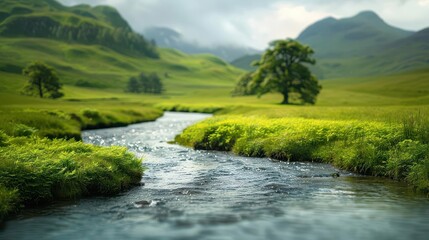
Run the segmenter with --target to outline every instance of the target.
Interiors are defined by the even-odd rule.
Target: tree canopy
[[[131,77],[128,81],[126,89],[127,92],[140,93],[144,93],[161,94],[164,90],[162,81],[156,73],[152,73],[149,75],[144,74],[146,73],[139,73],[141,74],[137,77]]]
[[[259,61],[257,61],[253,64],[257,67],[256,71],[242,77],[237,86],[236,91],[246,94],[256,93],[262,95],[271,92],[280,92],[283,96],[282,104],[289,104],[291,93],[297,93],[300,100],[304,103],[314,104],[321,88],[316,77],[312,75],[307,65],[311,64],[315,64],[315,59],[311,57],[314,52],[310,47],[303,45],[296,41],[291,39],[279,40],[272,42]]]
[[[62,86],[56,73],[53,68],[43,63],[35,62],[30,64],[23,70],[23,74],[29,78],[27,84],[24,88],[23,92],[28,95],[35,95],[41,98],[47,97],[48,98],[59,98],[63,96],[63,94],[60,90]]]

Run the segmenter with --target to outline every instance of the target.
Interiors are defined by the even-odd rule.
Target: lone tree
[[[29,78],[27,84],[24,88],[23,93],[30,95],[37,95],[41,98],[47,97],[50,98],[59,98],[63,96],[63,94],[60,90],[62,86],[56,73],[54,69],[47,65],[39,62],[35,62],[30,64],[23,70],[23,74]]]
[[[278,40],[271,43],[269,47],[259,61],[255,62],[253,65],[258,67],[256,71],[252,73],[250,82],[246,77],[242,78],[239,84],[243,84],[245,80],[247,85],[246,91],[249,93],[255,92],[260,95],[270,92],[280,92],[283,96],[282,104],[289,104],[290,97],[291,93],[298,93],[300,100],[304,103],[314,104],[321,89],[317,79],[313,76],[308,68],[305,64],[315,64],[315,60],[311,57],[314,52],[310,47],[303,45],[296,41],[291,39],[285,40]]]

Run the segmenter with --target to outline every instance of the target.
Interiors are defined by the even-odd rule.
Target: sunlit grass
[[[113,195],[140,182],[143,171],[142,161],[121,147],[104,148],[73,141],[43,139],[35,137],[9,137],[0,131],[0,135],[4,138],[0,147],[0,200],[1,204],[0,218],[19,209],[22,205],[26,207],[42,204],[57,200],[75,199],[82,196],[99,195]]]
[[[315,117],[318,113],[309,118],[286,116],[269,116],[271,112],[262,115],[262,110],[258,109],[252,113],[234,114],[221,115],[204,121],[188,128],[175,139],[178,143],[200,149],[231,151],[240,155],[256,157],[269,157],[289,161],[320,161],[334,164],[340,168],[364,174],[388,177],[407,182],[422,191],[429,192],[429,172],[427,167],[429,160],[429,119],[420,112],[410,113],[406,112],[398,113],[396,120],[381,121],[381,118],[372,121],[369,116],[362,117],[365,113],[354,119],[349,116],[345,118],[330,117],[326,115],[320,118]]]

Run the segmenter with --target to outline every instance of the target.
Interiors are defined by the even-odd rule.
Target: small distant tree
[[[161,80],[157,74],[155,73],[151,73],[149,77],[149,86],[150,86],[147,92],[157,94],[161,94],[163,91],[163,85]]]
[[[35,95],[41,98],[47,97],[48,98],[59,98],[63,96],[63,92],[60,92],[62,85],[59,80],[58,76],[53,68],[43,63],[35,62],[30,64],[23,70],[23,74],[29,78],[27,84],[23,90],[24,94],[31,95]]]
[[[161,80],[157,74],[155,73],[151,73],[150,75],[146,75],[144,72],[140,73],[138,77],[131,77],[128,81],[126,90],[127,92],[140,93],[144,93],[161,94],[164,90],[163,84]]]
[[[271,92],[280,92],[283,96],[282,104],[288,104],[291,93],[297,93],[300,99],[304,103],[314,104],[321,89],[317,79],[311,73],[306,64],[315,64],[315,59],[312,58],[313,50],[309,47],[303,45],[296,41],[291,39],[285,40],[278,40],[271,43],[269,47],[259,61],[255,62],[253,65],[258,67],[257,70],[241,80],[237,88],[244,88],[249,93],[255,93],[262,95]]]
[[[139,83],[139,82],[136,77],[131,77],[128,81],[126,91],[128,92],[137,93],[141,92],[141,87]]]

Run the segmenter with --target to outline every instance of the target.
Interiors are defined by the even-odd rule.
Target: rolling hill
[[[227,61],[231,61],[237,58],[246,54],[254,54],[259,52],[258,50],[247,47],[228,45],[203,46],[195,42],[189,41],[184,38],[183,35],[172,29],[163,27],[152,27],[147,29],[142,33],[149,39],[153,39],[159,47],[171,48],[190,54],[198,54],[207,53],[212,54],[221,58]]]
[[[143,72],[156,72],[162,79],[168,93],[175,94],[206,88],[207,86],[216,87],[232,88],[236,78],[242,71],[211,55],[188,55],[175,50],[157,48],[142,36],[134,32],[128,24],[114,8],[103,6],[92,7],[88,5],[80,5],[72,7],[66,7],[52,0],[41,0],[37,1],[27,0],[12,1],[8,0],[0,0],[0,79],[1,83],[0,91],[13,92],[18,92],[25,82],[24,78],[21,73],[23,68],[32,61],[42,61],[54,67],[57,71],[62,81],[68,89],[96,89],[106,91],[122,92],[129,78]],[[71,96],[71,92],[66,91],[66,98]]]
[[[0,36],[5,37],[29,37],[53,39],[63,41],[70,43],[77,43],[91,45],[95,44],[107,47],[124,54],[143,56],[154,58],[158,57],[155,47],[142,36],[133,32],[131,28],[128,24],[115,9],[107,6],[92,7],[88,5],[80,5],[73,7],[66,7],[53,0],[37,0],[39,1],[25,0],[16,1],[8,0],[0,0]]]
[[[422,68],[429,66],[429,38],[428,29],[417,32],[406,31],[389,25],[382,20],[375,12],[366,11],[360,13],[353,17],[341,19],[327,18],[313,24],[304,30],[299,36],[297,40],[312,47],[316,52],[315,57],[318,63],[312,70],[319,78],[324,79],[381,75],[396,73]],[[249,65],[251,62],[260,58],[257,54],[252,56],[245,56],[235,60],[231,63],[238,67],[248,70],[252,69]]]

